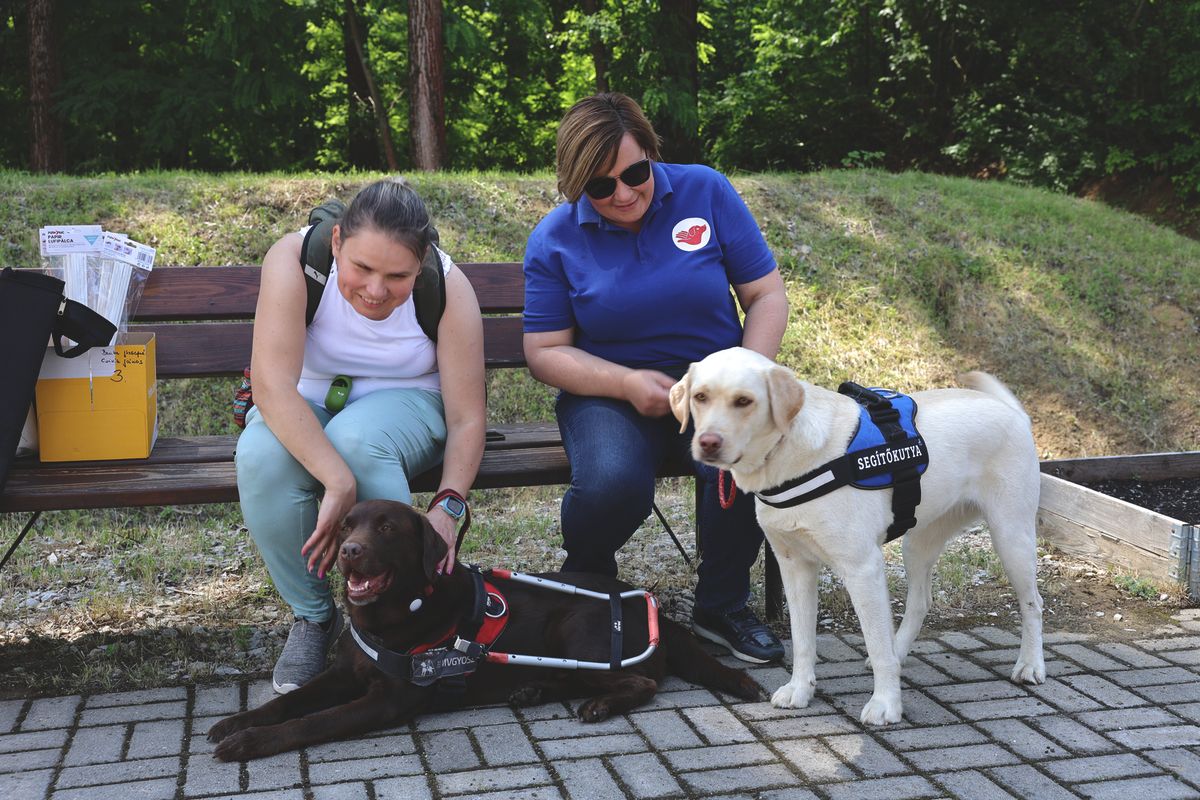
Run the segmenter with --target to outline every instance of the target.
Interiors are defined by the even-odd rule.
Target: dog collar
[[[883,389],[867,389],[851,382],[844,382],[838,392],[848,395],[859,404],[860,418],[847,453],[807,473],[755,494],[763,503],[776,508],[794,507],[820,497],[846,485],[864,489],[893,488],[893,523],[888,527],[886,541],[891,541],[916,525],[915,510],[920,501],[920,477],[928,465],[929,457],[924,441],[915,427],[916,403],[911,397]]]

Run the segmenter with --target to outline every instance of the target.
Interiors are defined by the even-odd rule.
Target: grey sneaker
[[[284,694],[295,690],[312,679],[324,669],[329,646],[338,638],[342,629],[342,614],[336,609],[329,630],[325,631],[320,624],[297,617],[291,629],[286,643],[273,671],[272,682],[274,692]]]

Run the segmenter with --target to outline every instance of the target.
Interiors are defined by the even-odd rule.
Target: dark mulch
[[[1178,478],[1156,481],[1110,480],[1082,484],[1094,490],[1190,524],[1200,524],[1200,478]]]

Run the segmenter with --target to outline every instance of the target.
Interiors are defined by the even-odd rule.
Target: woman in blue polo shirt
[[[561,524],[567,557],[562,569],[617,575],[615,554],[651,512],[656,468],[663,460],[689,450],[690,432],[682,434],[669,411],[668,391],[690,364],[718,350],[741,345],[775,358],[786,326],[788,305],[782,277],[752,215],[725,176],[703,166],[659,163],[658,136],[637,104],[623,94],[605,93],[582,99],[564,116],[557,134],[557,185],[567,200],[548,214],[529,237],[524,262],[526,289],[524,351],[534,377],[561,390],[555,409],[572,470],[572,483],[562,501]],[[780,642],[747,606],[750,571],[764,539],[755,519],[753,498],[739,493],[732,509],[719,508],[716,470],[696,462],[700,494],[698,527],[703,554],[695,596],[693,625],[698,634],[726,646],[741,659],[757,662],[777,660],[784,654]],[[744,330],[740,323],[733,295],[747,315]]]

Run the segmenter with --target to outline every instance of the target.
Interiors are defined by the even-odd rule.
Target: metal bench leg
[[[0,560],[0,571],[6,565],[17,548],[32,527],[40,517],[41,510],[35,512],[23,528],[5,554],[2,560]]]
[[[651,504],[654,512],[679,551],[690,568],[693,566],[692,561],[678,538],[655,502]]]
[[[783,603],[783,595],[781,577],[779,565],[770,544],[764,539],[763,545],[764,551],[765,610],[768,621],[774,621],[782,617]]]

